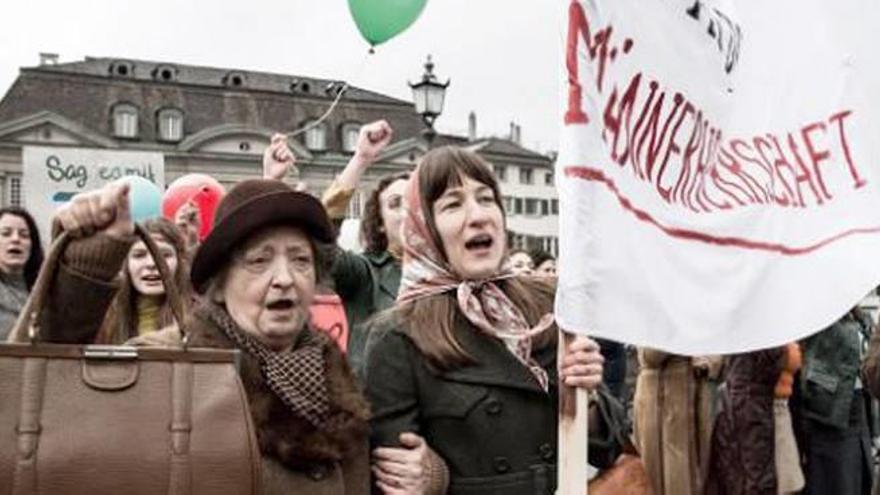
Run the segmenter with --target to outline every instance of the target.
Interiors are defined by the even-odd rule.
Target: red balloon
[[[164,217],[173,221],[178,210],[187,203],[192,203],[199,210],[200,226],[199,237],[200,241],[204,240],[213,228],[214,218],[217,207],[225,194],[225,189],[215,178],[202,174],[188,174],[177,179],[170,185],[163,196],[162,211]]]

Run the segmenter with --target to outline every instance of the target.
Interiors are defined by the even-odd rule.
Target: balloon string
[[[347,80],[339,90],[336,97],[330,106],[322,116],[303,127],[289,133],[288,136],[292,138],[305,133],[323,123],[333,112],[343,96],[350,86],[350,84]],[[371,48],[366,55],[355,73],[354,79],[359,79],[362,74],[371,55],[372,55],[376,52]]]

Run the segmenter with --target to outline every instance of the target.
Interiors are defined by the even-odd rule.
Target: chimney
[[[468,137],[469,141],[475,141],[477,138],[477,118],[475,112],[471,111],[468,117]]]
[[[59,55],[56,53],[39,52],[39,56],[40,62],[40,66],[54,65],[58,64]]]
[[[510,141],[518,145],[521,145],[521,127],[512,121],[510,124]]]

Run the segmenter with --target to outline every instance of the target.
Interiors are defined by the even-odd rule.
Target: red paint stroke
[[[810,245],[799,247],[788,246],[783,244],[758,241],[733,237],[721,237],[686,229],[670,227],[662,224],[647,212],[638,208],[626,197],[619,190],[614,181],[598,169],[580,166],[565,167],[564,172],[566,176],[592,182],[598,182],[604,184],[608,190],[616,196],[621,206],[627,211],[631,212],[638,220],[653,225],[671,237],[710,244],[762,251],[773,252],[788,256],[797,256],[811,253],[827,246],[846,237],[858,234],[880,234],[880,226],[849,229]]]

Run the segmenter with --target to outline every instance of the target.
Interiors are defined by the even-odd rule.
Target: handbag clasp
[[[131,360],[138,358],[138,351],[136,347],[130,346],[106,345],[88,345],[83,347],[83,357],[89,359]]]

